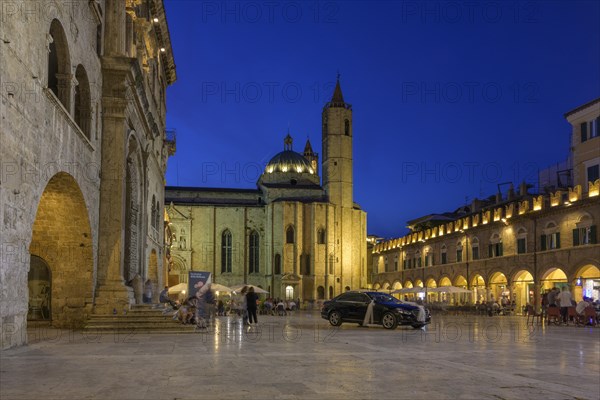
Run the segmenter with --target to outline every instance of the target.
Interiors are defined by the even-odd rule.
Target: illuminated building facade
[[[2,3],[3,19],[0,25],[1,49],[0,133],[2,174],[0,189],[0,236],[2,240],[0,259],[0,316],[1,348],[27,343],[27,321],[42,320],[60,328],[81,328],[89,314],[106,314],[128,307],[134,300],[132,288],[125,283],[137,275],[159,287],[164,281],[164,235],[163,214],[164,182],[167,159],[174,149],[174,140],[166,133],[166,87],[177,80],[168,27],[162,0],[96,0],[72,2],[33,2],[27,0]]]
[[[268,290],[273,296],[290,299],[313,300],[330,298],[346,290],[367,286],[366,214],[353,200],[352,151],[352,108],[343,98],[339,80],[331,100],[322,110],[322,131],[323,155],[322,162],[323,184],[318,173],[318,158],[308,140],[302,154],[294,151],[292,137],[288,134],[284,140],[284,150],[271,158],[254,189],[228,189],[177,187],[167,187],[165,202],[174,234],[171,250],[172,264],[169,274],[170,285],[186,281],[189,270],[201,270],[213,272],[214,281],[227,286],[245,283],[256,285]]]
[[[378,242],[373,249],[373,288],[391,290],[404,288],[454,286],[472,290],[472,301],[500,300],[502,296],[515,301],[518,309],[527,304],[539,304],[540,294],[555,286],[568,285],[576,300],[584,296],[600,298],[600,246],[598,242],[598,226],[600,222],[600,182],[598,170],[600,163],[600,98],[567,112],[564,116],[572,126],[572,140],[567,171],[556,171],[556,176],[566,172],[565,182],[573,182],[571,187],[562,186],[558,178],[541,194],[530,194],[524,182],[517,191],[511,186],[505,194],[500,193],[485,200],[475,200],[469,205],[448,213],[428,215],[409,222],[410,233],[406,236]],[[466,302],[469,295],[452,295],[427,293],[428,301]]]

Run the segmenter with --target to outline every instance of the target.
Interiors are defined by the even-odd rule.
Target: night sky
[[[167,127],[177,130],[177,153],[168,162],[167,184],[183,186],[253,188],[267,161],[283,148],[283,139],[289,128],[296,151],[301,152],[308,137],[315,151],[321,153],[321,109],[331,96],[338,71],[345,101],[353,105],[354,159],[354,198],[368,214],[368,233],[392,238],[405,234],[407,221],[431,213],[452,211],[477,197],[485,198],[524,180],[537,186],[538,171],[567,158],[571,131],[563,113],[600,96],[600,1],[421,2],[417,1],[379,2],[275,2],[165,1],[178,78],[167,94]]]

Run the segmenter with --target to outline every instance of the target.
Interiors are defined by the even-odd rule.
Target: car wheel
[[[391,312],[387,312],[383,315],[382,320],[382,324],[385,329],[394,329],[397,327],[398,323],[396,316],[392,313]]]
[[[329,315],[328,321],[329,319],[329,321],[332,326],[340,326],[342,323],[342,319],[340,313],[337,311],[332,311]]]

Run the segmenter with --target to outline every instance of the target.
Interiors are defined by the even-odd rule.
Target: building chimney
[[[526,196],[528,194],[527,191],[527,185],[524,180],[520,185],[519,194],[521,196]]]
[[[515,193],[513,184],[511,183],[508,190],[508,195],[507,199],[509,200],[513,200],[515,196]]]

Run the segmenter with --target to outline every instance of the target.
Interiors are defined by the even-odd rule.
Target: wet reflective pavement
[[[316,313],[299,312],[287,317],[259,316],[259,326],[245,328],[235,317],[219,317],[209,331],[192,334],[152,334],[125,332],[93,334],[40,327],[29,329],[30,345],[0,352],[0,395],[1,399],[227,399],[481,399],[600,399],[600,328],[584,327],[526,325],[526,317],[446,316],[433,315],[432,324],[424,331],[402,326],[392,332],[376,326],[365,328],[350,323],[334,329]]]

